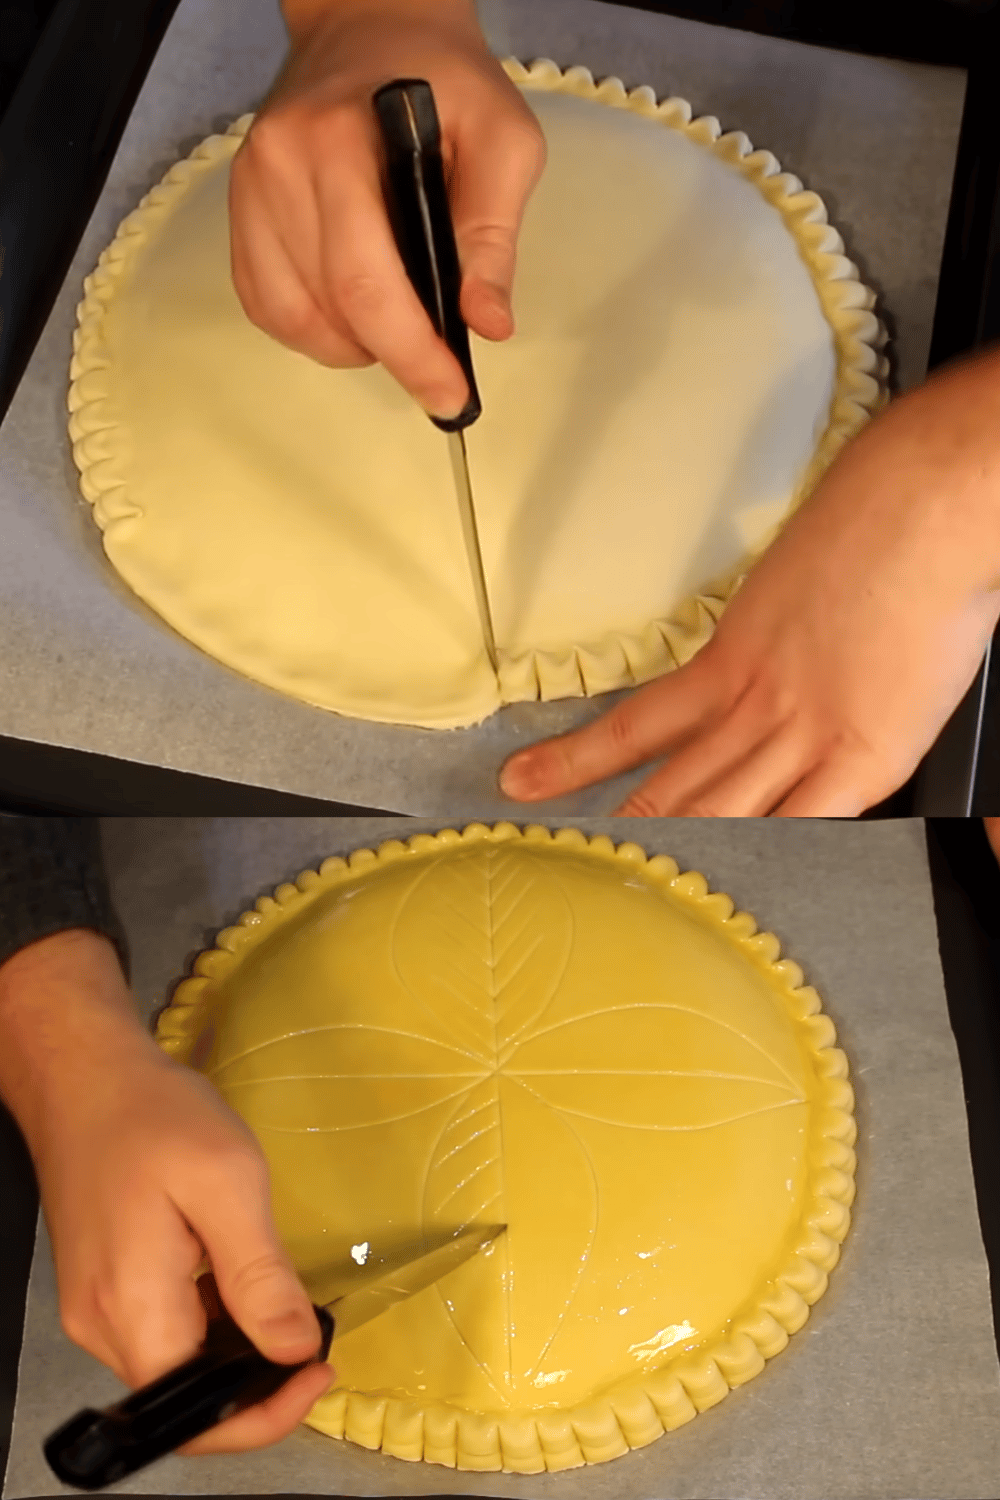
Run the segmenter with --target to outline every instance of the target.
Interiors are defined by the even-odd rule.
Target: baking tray
[[[7,251],[0,286],[0,421],[48,317],[105,180],[126,124],[178,0],[165,0],[58,0],[18,89],[0,121],[0,236]],[[965,68],[968,80],[928,367],[1000,336],[1000,280],[992,274],[1000,260],[1000,145],[992,119],[1000,51],[1000,10],[995,0],[922,0],[902,13],[890,4],[861,5],[860,0],[709,0],[686,4],[645,1],[624,9],[656,11],[820,46]],[[376,810],[228,779],[209,777],[60,744],[57,732],[49,740],[0,735],[0,801],[10,807],[54,811],[275,812]],[[987,664],[915,778],[871,815],[945,814],[1000,810],[1000,667]]]
[[[967,1103],[971,1154],[984,1244],[992,1277],[994,1321],[1000,1347],[1000,1169],[994,1144],[1000,1136],[1000,874],[978,821],[937,819],[927,824],[930,873],[945,989],[960,1060]],[[0,1484],[3,1476],[11,1422],[28,1271],[32,1254],[37,1204],[30,1164],[16,1131],[0,1110],[0,1200],[5,1206],[4,1234],[0,1240],[0,1269],[7,1294],[0,1304]],[[995,1488],[980,1500],[998,1500]]]

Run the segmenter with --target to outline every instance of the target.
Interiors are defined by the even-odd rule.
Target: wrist
[[[162,1057],[142,1024],[111,942],[94,932],[76,928],[46,937],[20,950],[0,966],[0,1095],[21,1128],[36,1164],[49,1130],[81,1108],[88,1108],[105,1095],[110,1082],[143,1061]]]

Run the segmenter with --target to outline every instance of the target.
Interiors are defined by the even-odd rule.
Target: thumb
[[[476,137],[456,142],[450,192],[453,223],[462,272],[461,312],[469,327],[486,338],[503,341],[515,330],[511,302],[517,239],[526,203],[541,173],[545,152],[542,134],[518,121],[506,128],[492,131],[487,139]]]
[[[297,1363],[317,1354],[321,1340],[319,1324],[308,1297],[275,1231],[270,1209],[266,1169],[262,1164],[256,1170],[234,1174],[217,1204],[210,1223],[203,1216],[196,1229],[208,1255],[222,1301],[233,1319],[263,1354],[279,1363]]]
[[[255,1253],[242,1250],[238,1261],[228,1266],[213,1257],[213,1270],[221,1297],[229,1313],[258,1349],[270,1359],[280,1363],[298,1363],[317,1354],[321,1337],[319,1325],[311,1304],[294,1270],[278,1247],[271,1248],[261,1245]]]

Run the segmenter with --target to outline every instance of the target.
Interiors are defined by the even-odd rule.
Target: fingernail
[[[542,768],[536,756],[531,751],[515,754],[504,766],[500,772],[499,783],[502,791],[507,795],[515,798],[530,796],[540,789],[540,773]]]
[[[495,285],[489,284],[487,288],[488,300],[493,309],[507,318],[512,318],[512,310],[509,298],[503,290]]]
[[[424,406],[429,416],[444,420],[454,420],[464,409],[468,400],[468,392],[457,402],[453,397],[442,395],[425,402]]]

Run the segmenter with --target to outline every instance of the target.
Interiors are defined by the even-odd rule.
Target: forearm
[[[956,361],[933,374],[915,400],[910,415],[915,449],[928,468],[923,484],[939,496],[943,521],[968,556],[977,558],[983,587],[994,583],[1000,573],[1000,344]]]
[[[155,1044],[143,1026],[112,943],[95,932],[80,929],[64,931],[23,947],[0,966],[0,1096],[20,1126],[37,1167],[51,1130],[101,1092],[114,1087],[121,1070],[138,1059],[158,1056]]]
[[[828,531],[830,547],[839,552],[834,565],[846,567],[857,550],[877,543],[882,550],[895,554],[911,589],[930,588],[941,598],[968,599],[1000,588],[1000,350],[1000,345],[936,370],[926,382],[894,402],[847,446],[818,486],[795,530],[802,539]]]

